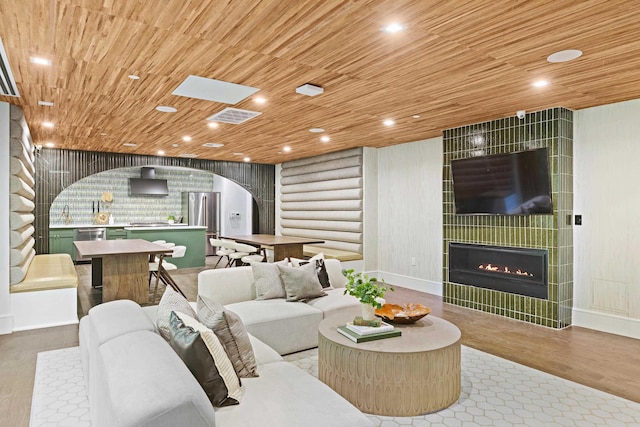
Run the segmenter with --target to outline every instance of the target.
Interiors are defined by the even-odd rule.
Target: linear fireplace
[[[548,298],[547,250],[468,244],[449,242],[449,281],[451,282],[479,287],[544,299]]]

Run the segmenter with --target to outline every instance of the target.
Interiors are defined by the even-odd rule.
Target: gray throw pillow
[[[192,317],[179,312],[171,312],[169,325],[170,337],[169,343],[202,387],[213,406],[220,407],[238,404],[241,396],[240,382],[220,342],[213,332]]]
[[[256,300],[262,300],[278,298],[284,298],[286,294],[285,293],[284,286],[280,276],[279,265],[288,265],[288,261],[283,260],[275,263],[251,263],[251,266],[254,278],[254,284],[256,292]]]
[[[181,295],[169,286],[167,286],[159,303],[157,312],[156,325],[160,334],[165,340],[169,341],[170,337],[170,316],[172,311],[177,311],[188,315],[197,319],[197,315],[187,300]]]
[[[286,293],[286,301],[306,301],[306,300],[327,295],[323,290],[317,275],[316,270],[315,263],[309,263],[298,268],[280,265],[278,265]]]
[[[198,296],[197,303],[197,308],[199,320],[206,326],[212,329],[222,344],[238,376],[242,378],[251,377],[258,377],[257,366],[252,346],[244,325],[238,315],[226,309],[221,305],[205,297]]]

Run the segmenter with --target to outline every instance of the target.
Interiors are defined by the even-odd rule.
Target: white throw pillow
[[[251,266],[254,278],[254,284],[256,292],[256,300],[262,300],[278,298],[285,298],[286,295],[283,282],[282,282],[278,265],[288,265],[288,260],[283,260],[275,263],[251,263]]]

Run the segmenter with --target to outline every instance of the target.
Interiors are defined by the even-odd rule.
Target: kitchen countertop
[[[156,230],[160,229],[165,230],[178,229],[182,230],[189,229],[207,229],[203,226],[190,226],[187,224],[177,224],[162,226],[145,227],[141,226],[137,226],[133,227],[128,223],[123,223],[115,224],[79,224],[57,225],[50,225],[48,229],[65,229],[88,228],[123,228],[126,230]]]

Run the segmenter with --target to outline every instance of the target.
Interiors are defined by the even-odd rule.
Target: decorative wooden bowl
[[[386,322],[398,324],[409,324],[413,323],[427,315],[431,312],[431,309],[420,304],[409,303],[409,304],[400,305],[394,304],[384,304],[381,309],[376,309],[375,312],[376,316],[380,317]]]

